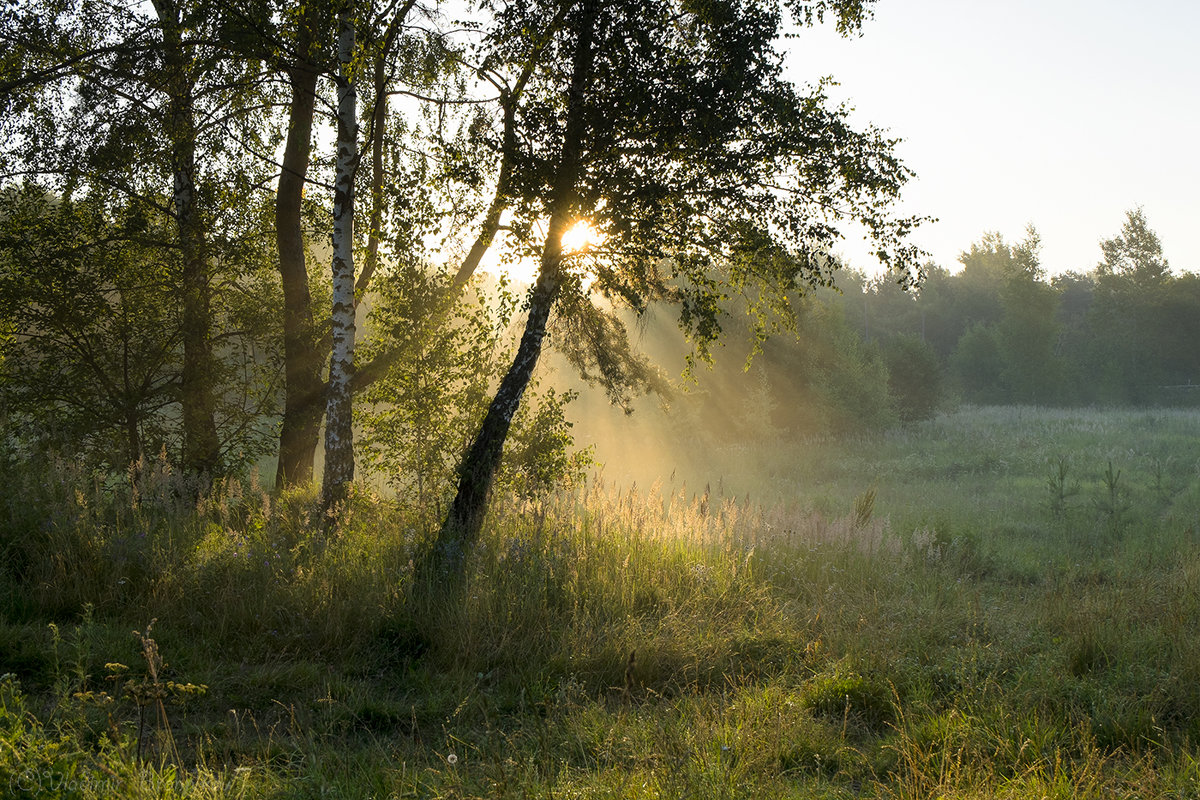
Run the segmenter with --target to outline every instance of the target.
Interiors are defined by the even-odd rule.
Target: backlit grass
[[[1,523],[6,566],[0,586],[0,794],[21,797],[1013,797],[1200,798],[1200,415],[1183,412],[1066,412],[1031,409],[973,409],[881,437],[725,453],[709,477],[633,490],[594,483],[581,493],[534,503],[498,500],[460,598],[413,589],[410,571],[438,521],[360,491],[337,528],[325,535],[310,494],[272,496],[249,480],[220,486],[196,509],[176,501],[165,466],[135,499],[61,467],[11,476]],[[151,684],[140,638],[153,618],[152,636],[165,661],[160,682],[207,687],[203,693],[161,689],[165,721],[124,687]]]

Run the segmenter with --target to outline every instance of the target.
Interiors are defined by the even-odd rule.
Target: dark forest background
[[[736,439],[767,429],[803,435],[876,430],[898,423],[924,419],[958,404],[1028,404],[1048,406],[1191,406],[1200,401],[1200,275],[1171,271],[1158,238],[1140,209],[1133,209],[1114,236],[1099,243],[1098,263],[1091,270],[1049,273],[1039,257],[1040,239],[1032,225],[1022,240],[1010,243],[1000,233],[987,233],[960,254],[958,270],[927,263],[922,286],[908,291],[886,279],[874,279],[852,270],[838,270],[832,287],[819,290],[801,302],[795,334],[773,336],[747,364],[748,349],[732,344],[717,354],[712,374],[700,374],[682,405],[703,416],[703,431],[726,431]],[[652,343],[665,335],[653,330],[643,338]],[[749,340],[744,330],[732,342]]]

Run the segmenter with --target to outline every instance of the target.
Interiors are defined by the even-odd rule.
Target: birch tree
[[[478,535],[508,430],[556,318],[624,332],[605,307],[620,304],[642,313],[653,303],[672,302],[701,359],[721,333],[721,318],[731,313],[748,313],[758,339],[790,318],[790,299],[798,289],[829,282],[834,263],[827,256],[849,220],[865,226],[881,262],[911,281],[918,253],[904,238],[918,220],[898,218],[888,210],[910,173],[893,154],[894,141],[875,129],[854,130],[846,108],[829,104],[822,83],[800,89],[783,80],[778,42],[786,12],[779,3],[590,0],[485,6],[494,15],[487,39],[498,59],[523,59],[534,45],[527,33],[560,12],[565,23],[548,46],[549,61],[533,75],[515,114],[518,130],[512,155],[513,232],[540,264],[520,345],[461,466],[457,493],[426,566],[455,575]],[[638,379],[638,359],[615,364],[603,351],[621,336],[606,336],[566,349],[583,369],[609,364],[604,379],[619,397],[621,382]],[[856,32],[869,11],[868,2],[791,3],[793,18],[806,25],[832,13],[843,32]],[[579,220],[588,221],[604,242],[572,252],[563,247],[563,235]]]
[[[357,87],[354,72],[356,35],[353,9],[347,6],[339,16],[337,95],[337,148],[333,208],[332,308],[331,313],[332,346],[327,393],[326,416],[325,459],[321,500],[327,509],[343,499],[354,476],[351,381],[354,366],[355,322],[354,218],[355,210],[355,175],[358,165]]]

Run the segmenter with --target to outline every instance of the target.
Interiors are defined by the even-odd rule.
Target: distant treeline
[[[926,265],[924,282],[914,291],[851,271],[838,272],[834,286],[800,299],[796,335],[783,333],[768,340],[746,369],[746,351],[730,347],[719,353],[712,371],[700,370],[693,390],[675,404],[681,414],[699,417],[705,431],[723,431],[733,438],[764,429],[807,435],[882,428],[900,421],[920,420],[956,403],[1131,406],[1196,405],[1200,397],[1200,275],[1173,272],[1141,209],[1130,211],[1119,234],[1100,243],[1101,259],[1092,271],[1047,275],[1039,257],[1040,242],[1032,226],[1023,241],[1010,244],[999,233],[988,233],[959,256],[962,268],[955,273],[935,264]]]

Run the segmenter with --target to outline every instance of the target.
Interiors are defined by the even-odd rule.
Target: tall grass
[[[456,797],[1196,797],[1200,771],[1200,443],[1200,416],[1174,412],[1059,412],[1029,409],[976,409],[869,440],[814,441],[786,451],[741,453],[708,483],[613,487],[595,479],[579,492],[533,501],[498,498],[458,596],[411,585],[412,567],[440,521],[362,489],[334,527],[314,517],[314,495],[267,493],[251,478],[219,484],[194,505],[163,464],[154,467],[136,495],[58,465],[10,476],[0,524],[6,566],[0,578],[0,789],[19,796]],[[138,705],[127,684],[148,683],[140,653],[151,618],[165,683],[205,685],[164,710],[178,752],[138,747]]]

